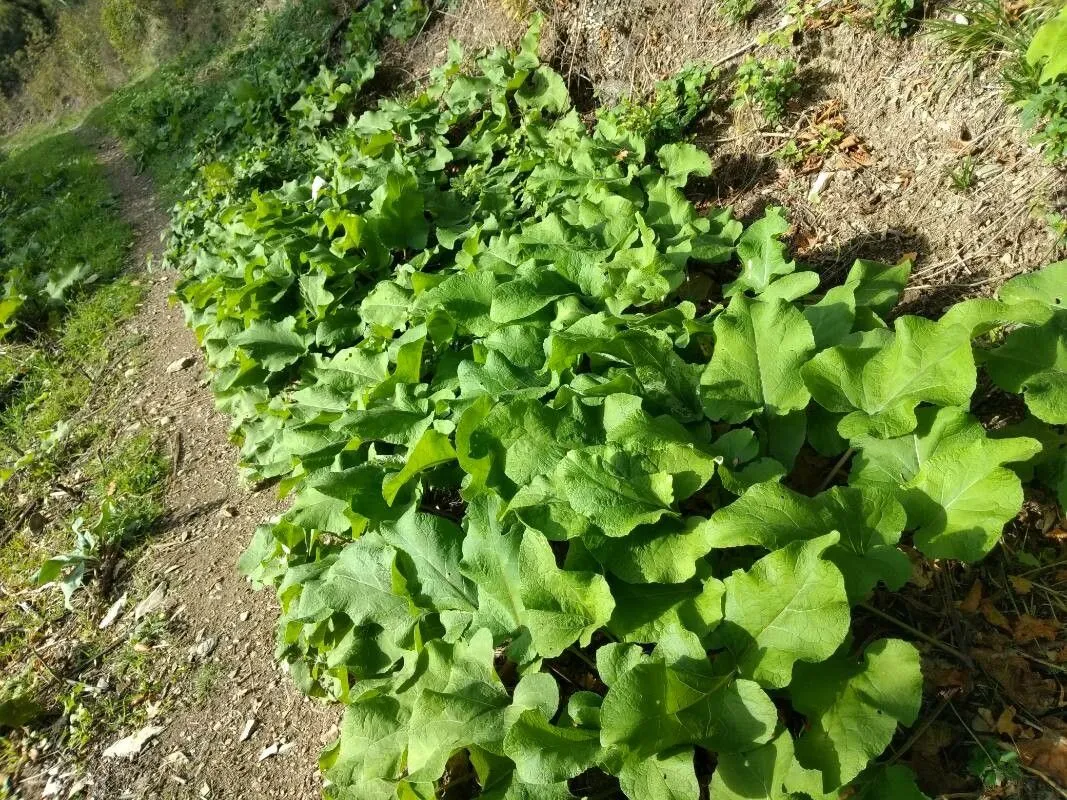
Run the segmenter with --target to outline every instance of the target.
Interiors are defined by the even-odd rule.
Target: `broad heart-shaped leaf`
[[[632,455],[614,446],[603,446],[570,451],[560,462],[553,473],[552,484],[554,489],[576,512],[586,517],[601,528],[607,536],[624,536],[639,525],[656,522],[665,514],[672,514],[670,508],[674,500],[672,478],[668,472],[650,470],[646,459]]]
[[[907,284],[912,265],[910,261],[903,261],[895,266],[862,259],[857,259],[846,277],[844,285],[853,292],[856,308],[867,308],[880,317],[887,315],[896,305],[900,296]]]
[[[477,625],[486,627],[493,631],[498,640],[516,634],[525,619],[525,608],[519,595],[520,546],[522,539],[521,526],[502,526],[498,519],[503,503],[497,495],[481,495],[470,502],[465,520],[466,532],[462,545],[461,571],[477,588]]]
[[[536,784],[523,781],[518,773],[514,762],[505,756],[499,756],[476,746],[468,749],[469,757],[480,787],[478,797],[487,800],[575,800],[565,781],[551,784]],[[431,786],[429,795],[424,798],[406,797],[402,800],[434,800],[436,787]]]
[[[474,745],[502,755],[505,734],[525,708],[538,708],[554,715],[558,692],[551,677],[537,674],[524,677],[516,688],[513,697],[509,697],[493,666],[494,653],[491,634],[484,629],[474,634],[467,643],[460,642],[450,648],[451,654],[442,646],[437,655],[431,655],[427,672],[411,690],[417,693],[414,699],[408,732],[407,769],[410,779],[418,781],[435,781],[441,776],[448,760],[456,750]],[[545,677],[549,686],[543,687]]]
[[[641,397],[619,393],[610,395],[604,399],[604,428],[607,442],[644,457],[658,471],[670,473],[672,477],[674,498],[679,501],[686,499],[704,486],[712,477],[721,459],[671,416],[652,417],[643,410]]]
[[[630,584],[620,581],[611,581],[611,588],[616,605],[607,626],[610,632],[622,641],[652,643],[672,634],[690,632],[705,638],[719,623],[722,618],[723,583],[713,578],[702,577],[682,584]]]
[[[856,783],[858,791],[853,797],[857,800],[930,800],[917,786],[914,773],[906,767],[898,765],[885,766],[877,765],[866,771]]]
[[[856,315],[856,301],[854,290],[847,286],[832,287],[817,303],[805,307],[803,312],[812,330],[816,349],[821,350],[839,344],[852,330]]]
[[[894,334],[884,330],[875,331],[820,353],[801,369],[804,381],[816,401],[829,411],[847,414],[838,425],[839,432],[848,439],[869,436],[884,438],[903,435],[915,428],[915,407],[922,401],[949,407],[968,404],[976,385],[976,370],[970,344],[970,331],[961,326],[946,326],[917,317],[906,316],[896,319]]]
[[[861,487],[877,486],[894,492],[907,511],[909,527],[916,529],[915,545],[931,558],[954,558],[971,563],[984,557],[999,540],[1003,528],[1020,510],[1023,500],[1021,481],[1005,464],[1026,461],[1041,451],[1040,442],[1026,437],[990,439],[978,421],[961,408],[924,408],[919,411],[917,429],[911,434],[887,440],[861,439],[853,443],[859,451],[853,465],[849,483]]]
[[[415,476],[424,471],[456,459],[456,453],[448,437],[431,427],[425,431],[407,456],[407,460],[402,470],[386,479],[383,484],[382,493],[387,502],[391,505],[402,488]]]
[[[889,490],[878,488],[835,487],[813,498],[800,495],[775,481],[754,485],[734,502],[716,511],[705,527],[712,546],[716,548],[757,545],[769,550],[776,550],[792,542],[813,539],[832,531],[841,533],[841,541],[827,550],[826,555],[843,573],[850,602],[858,602],[881,580],[894,590],[902,587],[911,574],[911,567],[906,555],[895,547],[906,524],[905,510]]]
[[[800,375],[800,368],[809,358],[815,346],[810,324],[792,304],[781,300],[768,301],[751,299],[739,294],[732,299],[728,309],[717,317],[714,324],[715,346],[711,360],[701,379],[704,408],[711,419],[739,423],[760,412],[779,416],[806,407],[810,396]]]
[[[1006,283],[999,289],[997,295],[1000,300],[1009,304],[1020,304],[1032,301],[1041,303],[1052,309],[1067,307],[1067,260],[1051,264],[1035,272],[1017,276]]]
[[[528,276],[499,284],[494,290],[490,314],[492,321],[499,323],[508,323],[531,316],[555,300],[578,291],[577,287],[566,280],[556,272],[546,269],[540,269]]]
[[[724,287],[724,295],[729,296],[750,290],[758,294],[768,287],[775,277],[792,273],[796,265],[785,258],[786,246],[779,238],[789,230],[790,224],[780,207],[770,207],[765,213],[764,217],[748,227],[741,236],[735,249],[742,266],[741,273],[735,281]]]
[[[516,763],[516,771],[522,782],[541,785],[561,782],[578,775],[594,765],[601,753],[600,736],[598,731],[550,724],[541,710],[531,709],[522,713],[506,735],[504,742],[504,752]]]
[[[242,348],[249,356],[271,372],[277,372],[293,364],[307,352],[307,343],[304,336],[295,331],[296,321],[293,317],[288,317],[278,322],[256,321],[245,330],[233,337],[232,342]]]
[[[898,640],[879,640],[867,648],[862,664],[842,652],[820,665],[798,664],[790,694],[795,708],[807,717],[808,727],[796,744],[796,755],[802,766],[822,771],[824,791],[830,792],[850,782],[865,769],[871,760],[881,755],[892,739],[898,724],[910,725],[915,722],[921,705],[923,684],[918,651],[911,644]]]
[[[984,335],[995,329],[1014,324],[1040,325],[1052,318],[1053,310],[1040,302],[1030,300],[1010,304],[1004,301],[987,298],[973,298],[959,303],[948,309],[940,320],[942,325],[959,325],[969,330],[972,338]]]
[[[325,608],[345,613],[355,626],[377,625],[384,629],[399,632],[410,624],[409,600],[393,592],[393,565],[397,552],[376,533],[368,533],[342,549],[336,560],[322,575],[320,580],[307,582],[300,596],[301,615],[308,616],[320,609]]]
[[[674,584],[691,580],[696,574],[699,560],[712,550],[711,533],[707,521],[700,517],[691,517],[684,520],[665,519],[653,524],[640,526],[623,538],[606,537],[591,531],[583,535],[582,544],[604,569],[630,583],[653,583]]]
[[[393,281],[382,281],[369,293],[365,296],[360,304],[360,315],[364,321],[372,325],[381,326],[390,331],[403,329],[409,319],[411,300],[410,293]]]
[[[537,651],[544,657],[555,657],[577,640],[583,646],[588,645],[592,634],[610,619],[615,604],[604,576],[593,573],[558,569],[549,542],[537,531],[528,528],[523,536],[519,554],[519,595],[526,611],[526,623]]]
[[[383,539],[398,550],[396,569],[406,580],[408,591],[420,604],[438,611],[451,610],[474,611],[479,603],[474,585],[461,574],[460,566],[463,531],[448,519],[412,509],[396,522],[382,526],[381,533]]]
[[[1026,59],[1030,65],[1041,65],[1040,83],[1050,82],[1067,73],[1067,8],[1056,17],[1045,22],[1036,32],[1027,50]]]
[[[359,700],[346,709],[338,743],[324,754],[320,761],[320,768],[330,782],[343,786],[355,796],[387,800],[395,795],[395,784],[403,775],[410,710],[395,697],[388,695],[380,695]]]
[[[1005,391],[1023,394],[1028,408],[1034,416],[1051,424],[1067,424],[1067,311],[1057,311],[1049,321],[1039,327],[1022,327],[1010,333],[999,347],[981,353],[981,360],[993,381]]]
[[[839,542],[839,534],[835,532],[807,541],[797,541],[773,552],[756,562],[748,572],[737,571],[725,579],[725,600],[723,621],[712,635],[713,642],[726,650],[743,677],[754,679],[764,686],[778,688],[790,685],[795,661],[819,662],[831,657],[848,633],[850,614],[843,576],[838,568],[824,558],[825,551]]]
[[[710,785],[710,796],[716,800],[794,800],[796,796],[787,789],[789,777],[795,766],[794,743],[788,730],[783,730],[774,739],[759,747],[736,753],[721,754]]]
[[[657,153],[657,160],[674,186],[683,187],[688,182],[690,175],[695,174],[701,177],[706,177],[712,175],[712,164],[711,159],[707,153],[691,144],[685,143],[676,143],[662,146]]]
[[[683,747],[671,752],[660,752],[648,757],[634,757],[623,761],[619,774],[620,787],[627,798],[647,800],[698,800],[700,789],[694,767],[694,748]]]
[[[716,673],[697,637],[690,633],[681,632],[666,637],[658,644],[651,657],[633,665],[614,679],[601,709],[601,741],[605,746],[618,745],[639,756],[647,757],[678,745],[695,744],[717,752],[737,752],[769,740],[777,721],[776,709],[767,694],[754,682]]]

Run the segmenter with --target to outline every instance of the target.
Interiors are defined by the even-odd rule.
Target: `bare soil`
[[[272,491],[254,492],[238,478],[236,449],[228,441],[228,420],[215,410],[195,338],[185,325],[180,310],[168,301],[175,274],[152,270],[143,277],[150,285],[143,305],[128,325],[130,333],[143,335],[140,364],[127,410],[131,425],[148,424],[162,428],[169,437],[174,470],[165,497],[169,518],[145,554],[131,569],[127,618],[137,603],[163,586],[167,633],[148,657],[165,687],[157,702],[161,710],[147,723],[163,729],[134,760],[89,757],[89,770],[80,778],[86,796],[100,800],[205,797],[243,799],[278,798],[288,800],[320,797],[317,754],[334,736],[339,711],[304,698],[274,660],[274,633],[279,609],[269,592],[255,593],[236,570],[236,562],[256,526],[282,508]],[[167,220],[146,177],[137,175],[115,142],[106,142],[99,151],[126,218],[137,234],[132,263],[139,266],[157,252]],[[175,371],[171,366],[185,358],[191,365]],[[94,743],[97,755],[111,742]],[[253,727],[245,740],[240,740],[250,720]],[[198,645],[209,655],[192,656]]]

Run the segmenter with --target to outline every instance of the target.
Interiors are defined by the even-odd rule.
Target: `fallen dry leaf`
[[[982,599],[983,591],[983,585],[981,579],[976,579],[972,585],[966,596],[959,606],[959,610],[964,613],[972,614],[977,612]]]
[[[1059,631],[1059,625],[1053,621],[1036,618],[1023,613],[1015,624],[1014,638],[1017,643],[1024,643],[1043,639],[1047,641],[1055,641]]]
[[[1043,714],[1051,710],[1058,702],[1059,687],[1054,680],[1046,678],[1034,671],[1027,660],[1013,652],[1005,645],[996,649],[976,648],[971,652],[974,658],[1000,685],[1006,698],[1016,707],[1026,708],[1031,714]]]
[[[928,668],[924,668],[924,673],[931,684],[940,689],[951,689],[968,687],[970,683],[970,674],[958,667],[942,666],[935,666]]]
[[[1032,591],[1033,583],[1029,580],[1021,576],[1010,576],[1009,579],[1015,592],[1021,595],[1027,595]]]
[[[1027,742],[1023,742],[1018,745],[1020,756],[1025,764],[1044,773],[1063,786],[1067,786],[1067,737],[1054,733],[1047,733],[1039,739]]]
[[[979,605],[979,610],[983,617],[991,624],[1011,632],[1011,626],[1009,621],[989,599],[985,599]]]
[[[994,718],[990,709],[984,707],[980,707],[976,710],[976,714],[971,723],[971,727],[976,731],[984,733],[988,733],[995,730],[997,722]]]
[[[994,728],[998,733],[1009,736],[1014,737],[1018,735],[1020,727],[1014,720],[1015,714],[1015,708],[1007,705],[997,719]]]

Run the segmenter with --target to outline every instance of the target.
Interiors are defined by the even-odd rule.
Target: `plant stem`
[[[849,459],[855,454],[855,449],[850,447],[839,459],[818,487],[818,492],[824,491],[829,485],[840,470]]]
[[[594,661],[593,661],[576,647],[572,646],[568,648],[568,652],[574,655],[595,671],[598,670]]]
[[[973,660],[967,655],[953,646],[946,644],[902,621],[865,603],[859,603],[859,607],[885,620],[894,624],[918,638],[954,656],[968,666],[974,666]]]

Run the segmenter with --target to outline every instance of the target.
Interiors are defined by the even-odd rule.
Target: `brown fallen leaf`
[[[1015,713],[1015,708],[1011,706],[1006,706],[995,722],[994,728],[998,733],[1012,737],[1018,736],[1020,726],[1014,721]]]
[[[976,579],[969,590],[966,596],[959,606],[959,610],[964,613],[973,614],[977,612],[982,599],[983,591],[983,585],[981,579]]]
[[[1033,583],[1027,578],[1020,576],[1010,576],[1009,579],[1015,592],[1021,595],[1027,595],[1032,591]]]
[[[1023,613],[1016,622],[1014,633],[1014,638],[1017,643],[1024,643],[1043,639],[1047,641],[1055,641],[1059,632],[1059,626],[1053,621],[1036,618]]]
[[[1067,529],[1059,525],[1045,533],[1050,538],[1061,541],[1067,539]]]
[[[983,707],[976,708],[976,713],[974,717],[971,721],[971,726],[973,730],[984,733],[988,733],[995,730],[997,722],[990,709]]]
[[[931,667],[924,667],[924,674],[932,685],[940,689],[963,689],[969,687],[971,681],[969,673],[957,667],[936,665]]]
[[[1067,737],[1059,734],[1046,732],[1040,739],[1019,743],[1018,748],[1021,758],[1025,764],[1044,773],[1062,786],[1067,786]]]
[[[1046,678],[1032,669],[1031,665],[1026,659],[1013,652],[1006,639],[994,649],[986,648],[974,648],[971,653],[975,659],[1000,685],[1006,698],[1018,708],[1026,708],[1031,714],[1042,714],[1047,713],[1058,704],[1059,685],[1053,680]]]
[[[979,606],[979,610],[986,621],[993,625],[1008,631],[1012,630],[1010,622],[989,599],[984,599]]]

